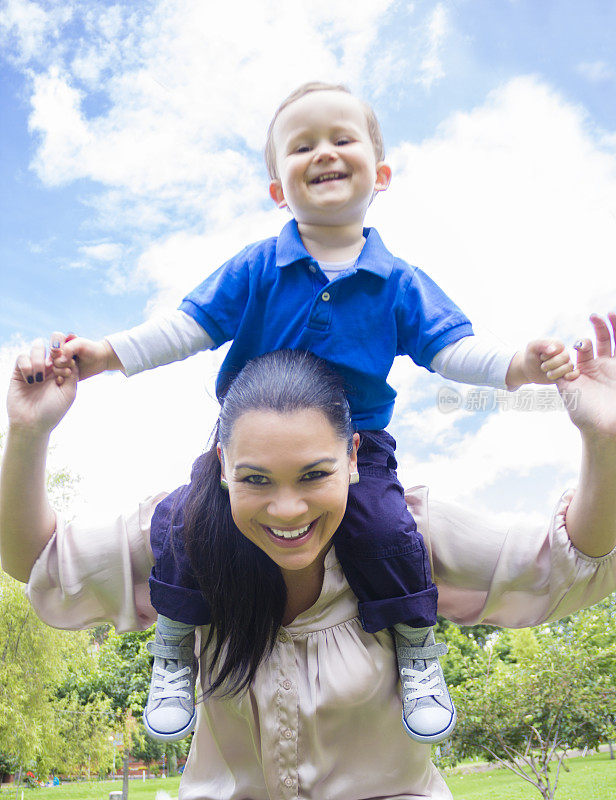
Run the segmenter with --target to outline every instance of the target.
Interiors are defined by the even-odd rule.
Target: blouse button
[[[292,688],[292,684],[290,680],[289,681],[288,679],[283,681],[282,685],[285,690],[289,690]]]
[[[293,731],[289,729],[286,729],[283,734],[286,739],[291,739],[293,736]]]
[[[292,778],[288,777],[284,779],[284,785],[289,788],[293,786],[293,782]]]
[[[315,273],[316,271],[316,267],[312,264],[310,264],[309,267],[309,269],[311,273]]]
[[[287,634],[283,631],[282,631],[278,634],[278,638],[279,642],[284,643],[288,641],[288,638]]]
[[[323,292],[321,296],[321,297],[324,302],[328,302],[330,300],[330,296],[329,292]]]

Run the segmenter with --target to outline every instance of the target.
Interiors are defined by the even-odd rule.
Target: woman
[[[345,508],[348,484],[354,472],[358,437],[350,431],[345,399],[334,385],[323,386],[321,368],[310,356],[273,353],[251,363],[235,382],[221,410],[218,440],[204,460],[217,468],[216,483],[194,480],[184,522],[187,545],[224,647],[202,630],[201,689],[209,697],[199,705],[199,718],[180,792],[182,800],[264,800],[268,798],[311,798],[321,800],[451,798],[449,791],[429,760],[429,746],[411,742],[402,731],[393,647],[389,633],[366,634],[359,623],[356,604],[329,544]],[[597,354],[587,340],[577,349],[581,377],[560,391],[577,399],[568,403],[570,417],[582,433],[583,451],[579,488],[563,497],[547,531],[527,530],[503,531],[458,508],[430,500],[422,487],[407,496],[432,556],[440,592],[439,612],[456,622],[524,626],[559,617],[596,602],[616,588],[616,497],[612,489],[616,475],[616,363],[606,322],[594,316]],[[16,367],[9,394],[10,425],[3,467],[0,524],[3,568],[28,584],[28,593],[38,614],[50,624],[67,628],[86,627],[111,619],[120,631],[147,627],[154,619],[146,584],[152,561],[148,525],[160,497],[144,502],[136,514],[104,527],[86,529],[57,521],[44,496],[44,461],[49,434],[67,411],[75,395],[76,367],[60,388],[50,377],[41,384],[27,385]],[[609,315],[610,328],[616,334],[616,315]]]

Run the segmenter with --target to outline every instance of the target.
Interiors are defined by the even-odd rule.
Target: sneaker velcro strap
[[[157,642],[147,642],[146,648],[151,655],[169,660],[185,661],[190,662],[194,659],[194,652],[191,647],[175,645],[163,645]]]
[[[398,649],[398,654],[407,659],[412,660],[425,660],[438,658],[444,655],[448,652],[448,646],[444,643],[437,643],[427,646],[405,646]]]

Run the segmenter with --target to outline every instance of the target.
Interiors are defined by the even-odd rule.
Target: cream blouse
[[[239,698],[211,699],[198,705],[198,723],[179,791],[179,800],[407,800],[452,798],[430,758],[430,747],[413,741],[403,732],[393,641],[388,631],[368,635],[359,624],[357,604],[332,549],[326,556],[323,587],[317,602],[280,631],[272,655],[260,668],[250,690]],[[592,605],[616,589],[616,552],[594,559],[577,551],[568,538],[563,519],[570,495],[564,495],[547,529],[507,529],[452,505],[429,501],[426,487],[418,487],[407,493],[407,500],[430,553],[439,594],[439,613],[465,626],[480,622],[512,627],[532,625]],[[49,624],[61,628],[85,628],[110,620],[119,631],[146,629],[157,616],[149,603],[148,580],[152,559],[149,543],[149,522],[159,496],[144,502],[136,513],[100,527],[58,523],[57,530],[33,568],[27,592],[38,615]]]

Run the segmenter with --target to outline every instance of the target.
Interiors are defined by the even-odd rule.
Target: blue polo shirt
[[[288,222],[279,235],[248,246],[212,274],[182,301],[180,308],[203,327],[218,347],[231,339],[232,344],[222,364],[215,389],[220,397],[227,384],[249,360],[264,353],[284,348],[308,350],[327,361],[343,378],[356,429],[384,429],[391,419],[396,393],[386,381],[396,355],[409,355],[416,364],[429,370],[434,355],[445,346],[473,333],[470,321],[433,281],[420,270],[395,257],[386,249],[374,227],[364,229],[365,244],[355,265],[329,281],[302,243],[296,221]]]

